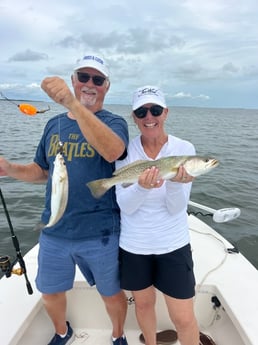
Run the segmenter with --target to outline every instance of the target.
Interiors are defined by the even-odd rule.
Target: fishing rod
[[[2,271],[8,279],[10,277],[12,273],[19,275],[24,275],[26,282],[27,290],[29,295],[33,294],[33,290],[27,276],[26,266],[23,258],[21,253],[18,239],[15,234],[9,214],[5,201],[1,188],[0,189],[0,196],[6,217],[10,230],[13,243],[14,247],[16,251],[16,258],[11,264],[10,259],[10,257],[6,255],[7,256],[1,256],[0,259],[0,267]],[[20,268],[16,269],[14,269],[14,265],[18,262],[20,266]]]
[[[0,95],[6,100],[15,105],[18,107],[20,111],[26,115],[31,116],[33,116],[39,113],[44,113],[50,109],[49,104],[47,109],[38,110],[35,106],[26,103],[18,104],[12,100],[8,98],[0,91]]]

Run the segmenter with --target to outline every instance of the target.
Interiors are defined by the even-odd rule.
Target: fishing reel
[[[13,244],[16,251],[16,259],[12,262],[11,263],[10,256],[6,255],[0,257],[0,267],[2,271],[8,279],[10,277],[12,273],[19,275],[24,275],[26,283],[28,293],[31,294],[33,293],[33,290],[27,276],[27,272],[25,263],[20,250],[20,247],[18,239],[15,234],[9,214],[5,201],[1,188],[0,189],[0,196],[6,217],[10,230]],[[14,267],[18,262],[20,266],[20,268],[15,269]]]
[[[17,247],[17,255],[16,259],[12,262],[10,256],[6,255],[2,256],[0,256],[0,268],[1,270],[7,278],[11,277],[12,273],[13,274],[20,275],[18,276],[24,275],[26,282],[27,290],[29,294],[33,294],[33,290],[27,276],[27,273],[25,263],[19,249]],[[21,266],[18,268],[14,268],[17,262]],[[18,245],[18,241],[16,237],[14,241],[14,242],[17,246]]]
[[[12,274],[21,275],[25,272],[24,271],[21,267],[19,268],[14,268],[14,266],[17,262],[18,261],[17,259],[12,262],[11,262],[10,258],[11,260],[10,256],[6,255],[4,256],[0,256],[0,268],[7,278],[9,278]]]

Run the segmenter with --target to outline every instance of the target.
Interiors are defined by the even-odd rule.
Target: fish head
[[[189,175],[196,177],[197,176],[207,173],[213,169],[217,166],[218,166],[219,162],[218,160],[212,157],[211,157],[192,156],[191,158],[187,159],[183,166]]]
[[[63,157],[62,153],[58,152],[60,153],[57,153],[57,154],[54,161],[55,168],[61,168],[61,169],[65,167],[66,164],[65,163],[64,157]]]

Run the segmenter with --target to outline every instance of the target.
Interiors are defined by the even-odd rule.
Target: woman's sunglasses
[[[105,77],[97,75],[91,75],[87,73],[83,72],[77,72],[77,76],[78,80],[82,83],[87,83],[91,78],[94,84],[94,85],[98,86],[102,86],[104,82],[106,79]]]
[[[153,116],[157,117],[161,115],[163,111],[164,108],[159,105],[152,105],[152,106],[148,108],[149,107],[140,107],[135,110],[134,111],[135,116],[140,119],[141,119],[145,118],[149,110]]]

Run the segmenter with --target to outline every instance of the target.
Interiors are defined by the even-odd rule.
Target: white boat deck
[[[196,268],[195,273],[198,286],[206,275],[207,277],[203,283],[205,287],[197,286],[196,305],[198,302],[198,291],[203,292],[205,295],[208,286],[215,287],[214,293],[219,299],[223,307],[231,319],[235,327],[241,331],[241,338],[243,338],[244,344],[258,345],[258,329],[257,325],[258,319],[258,273],[256,268],[250,264],[244,256],[239,253],[227,254],[225,248],[232,248],[233,246],[221,236],[205,224],[201,223],[197,218],[191,216],[191,239],[194,259]],[[218,328],[217,338],[220,339],[222,330]],[[214,246],[214,240],[216,236],[218,245]],[[237,343],[231,340],[228,344],[236,345]],[[207,234],[200,235],[197,231]],[[207,325],[207,320],[202,322]]]
[[[258,272],[241,254],[226,254],[225,247],[232,247],[231,244],[195,217],[190,216],[191,238],[197,284],[197,292],[195,300],[195,308],[201,331],[212,336],[217,345],[258,345]],[[24,276],[13,276],[9,278],[4,277],[0,282],[0,326],[1,332],[0,345],[45,345],[53,335],[53,327],[42,305],[41,295],[36,289],[34,281],[37,269],[37,255],[38,247],[36,246],[25,257],[28,277],[34,291],[33,295],[28,295]],[[95,288],[87,285],[79,270],[77,270],[74,288],[68,292],[68,319],[73,327],[76,336],[73,344],[100,345],[109,344],[111,333],[111,325],[106,313],[103,303]],[[129,345],[137,345],[141,344],[139,340],[140,331],[134,315],[134,305],[129,304],[125,330]],[[158,330],[170,329],[171,325],[163,298],[158,298],[157,308],[158,322]],[[212,296],[217,296],[222,306],[215,311],[210,300]],[[207,234],[201,234],[195,231],[199,231]]]

